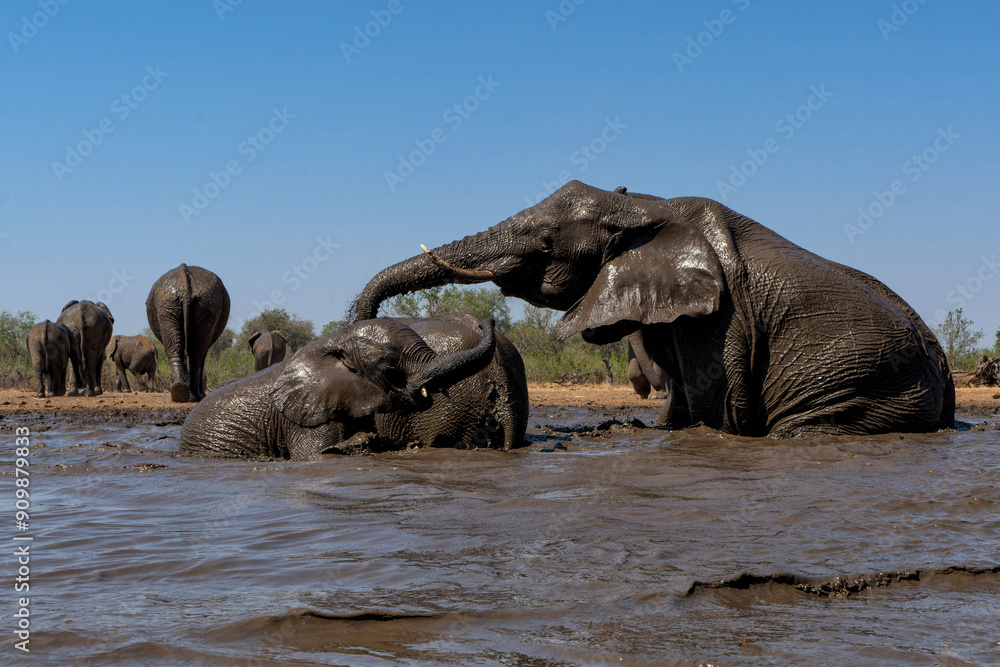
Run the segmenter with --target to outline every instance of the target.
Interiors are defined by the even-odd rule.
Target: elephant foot
[[[670,395],[668,391],[662,390],[664,391],[655,391],[650,394],[648,398],[655,400],[663,400],[668,399]]]
[[[170,392],[172,401],[181,403],[191,401],[191,393],[189,388],[184,382],[175,382],[171,387]]]
[[[39,392],[35,394],[35,397],[39,398],[43,398],[47,396],[46,395],[44,392]]]
[[[74,388],[66,393],[66,396],[70,397],[74,397],[82,395],[81,394],[78,389]]]
[[[84,392],[84,396],[91,397],[95,396],[96,395],[94,390],[89,388],[87,388]]]
[[[94,390],[92,395],[97,396],[99,396],[103,394],[103,389],[99,387]]]

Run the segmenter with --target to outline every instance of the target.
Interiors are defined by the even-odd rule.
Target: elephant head
[[[375,318],[381,302],[398,294],[450,283],[494,282],[505,295],[516,296],[538,306],[567,311],[554,332],[562,339],[582,330],[585,339],[600,343],[620,339],[643,324],[671,322],[684,315],[697,316],[716,311],[726,282],[718,257],[704,233],[689,216],[680,215],[663,200],[642,195],[626,195],[624,187],[610,193],[573,180],[543,201],[478,234],[450,243],[385,269],[369,282],[354,305],[357,319]]]
[[[374,415],[389,412],[417,412],[430,407],[432,393],[482,369],[492,358],[496,340],[492,320],[481,322],[483,336],[474,348],[437,355],[413,329],[388,317],[355,323],[335,334],[317,340],[301,348],[291,358],[254,375],[214,391],[191,411],[182,429],[182,446],[188,450],[203,450],[226,455],[267,455],[301,459],[323,452],[359,431],[374,430]]]

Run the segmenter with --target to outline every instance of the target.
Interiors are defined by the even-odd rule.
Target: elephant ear
[[[72,306],[77,304],[80,302],[77,300],[72,300],[66,304],[62,309],[60,312],[62,312],[66,310]]]
[[[248,344],[251,350],[253,350],[254,344],[262,335],[260,331],[254,333],[254,335],[248,340]]]
[[[624,251],[605,262],[593,283],[582,299],[565,313],[553,330],[561,340],[581,331],[588,342],[603,343],[621,339],[642,324],[669,323],[681,316],[704,316],[718,310],[726,279],[718,256],[702,231],[684,219],[671,219],[654,228],[624,229],[620,233],[634,235],[633,241]]]
[[[345,352],[332,341],[315,349],[303,349],[284,364],[274,381],[274,388],[270,393],[276,409],[289,420],[303,427],[314,427],[330,421],[338,408],[337,393],[334,389],[335,373],[330,372],[336,364],[344,358]],[[272,369],[281,368],[275,365]]]

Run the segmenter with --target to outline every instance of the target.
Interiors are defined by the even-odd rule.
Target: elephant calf
[[[286,339],[277,331],[271,331],[270,333],[264,334],[257,332],[249,339],[248,343],[254,356],[255,364],[255,371],[260,371],[283,360],[286,355]]]
[[[66,379],[67,365],[71,358],[75,358],[76,350],[76,336],[63,324],[57,324],[46,320],[34,325],[26,337],[26,342],[39,388],[37,397],[63,396],[66,392]]]
[[[517,351],[506,338],[494,332],[492,319],[479,323],[472,315],[448,315],[424,320],[373,319],[359,322],[301,348],[290,358],[253,375],[213,391],[190,412],[181,430],[181,450],[222,456],[269,457],[299,459],[343,451],[337,446],[355,435],[367,433],[398,442],[415,442],[430,446],[476,447],[482,446],[510,448],[523,445],[528,413],[527,387],[523,363]]]
[[[126,373],[126,369],[132,372],[141,390],[148,392],[152,390],[158,363],[158,356],[155,346],[149,338],[143,335],[129,336],[114,335],[108,345],[106,351],[106,358],[115,363],[117,372],[116,385],[116,390],[120,392],[131,392]]]

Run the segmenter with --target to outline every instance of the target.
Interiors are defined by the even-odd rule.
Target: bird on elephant
[[[933,333],[905,301],[875,278],[807,251],[758,223],[712,200],[692,197],[670,199],[628,192],[624,187],[608,192],[572,180],[540,203],[487,229],[388,267],[370,280],[352,307],[358,320],[376,317],[380,304],[396,295],[451,283],[494,282],[505,295],[519,297],[534,305],[565,311],[554,332],[563,339],[579,331],[588,342],[608,343],[640,330],[648,356],[670,377],[671,403],[665,425],[683,427],[699,423],[731,433],[778,437],[818,434],[863,434],[887,432],[924,432],[954,425],[955,389],[946,358]]]
[[[103,365],[105,349],[112,335],[114,319],[108,307],[102,302],[95,303],[88,300],[80,301],[73,300],[64,306],[57,320],[58,324],[64,324],[73,335],[76,351],[70,358],[73,371],[72,375],[73,383],[68,395],[73,396],[83,394],[87,396],[95,396],[103,393],[102,382]]]
[[[142,335],[130,336],[114,335],[106,348],[106,358],[114,363],[116,367],[116,392],[132,392],[127,377],[126,370],[131,372],[141,391],[152,392],[158,363],[158,357],[156,349],[152,341],[146,336]]]
[[[177,268],[168,271],[153,284],[146,301],[147,317],[152,332],[163,345],[171,367],[171,397],[174,402],[199,401],[205,397],[207,389],[204,367],[206,357],[211,346],[223,332],[227,324],[230,311],[230,297],[219,276],[201,267],[182,264]]]
[[[251,336],[248,343],[254,357],[255,371],[260,371],[283,360],[286,354],[286,341],[279,331],[272,331],[265,334],[258,331]]]
[[[35,397],[63,396],[66,392],[66,372],[70,359],[78,354],[78,349],[74,335],[65,324],[58,324],[46,320],[34,325],[29,331],[26,337],[26,343],[39,389]]]
[[[282,362],[216,390],[190,412],[181,429],[181,449],[186,452],[233,457],[272,457],[298,460],[346,451],[348,444],[375,437],[399,443],[462,447],[515,447],[523,444],[528,410],[526,381],[521,357],[507,339],[494,331],[493,320],[480,321],[466,314],[418,320],[377,319],[355,323],[334,334],[313,341]]]

